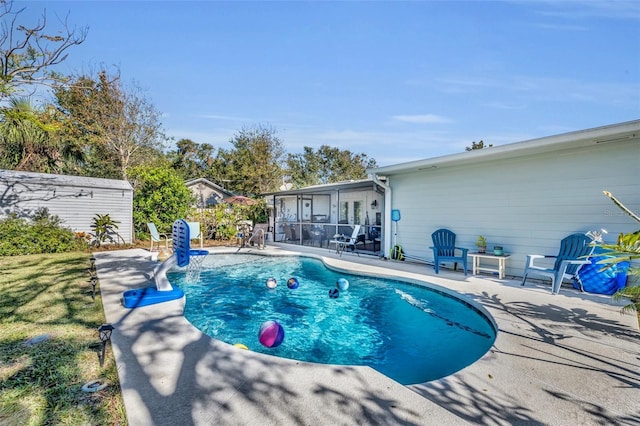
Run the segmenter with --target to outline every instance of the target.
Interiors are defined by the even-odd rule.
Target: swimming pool
[[[184,291],[186,296],[185,317],[205,334],[231,344],[241,343],[253,351],[298,360],[329,364],[350,365],[367,365],[403,384],[421,383],[449,375],[476,361],[488,351],[496,338],[496,330],[488,318],[468,303],[437,290],[400,281],[348,274],[329,270],[319,259],[291,256],[267,256],[244,254],[208,255],[203,264],[198,283],[187,283],[185,269],[168,273],[170,282]],[[281,345],[274,348],[263,347],[258,340],[258,332],[263,322],[276,319],[285,329],[285,338]],[[346,278],[349,282],[348,290],[340,292],[338,298],[329,298],[329,290],[334,289],[339,278]],[[296,277],[300,283],[298,289],[290,290],[286,284],[290,277]],[[266,279],[275,277],[278,283],[276,289],[267,289]]]

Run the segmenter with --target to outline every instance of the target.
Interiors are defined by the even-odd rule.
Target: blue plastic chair
[[[557,294],[564,278],[578,280],[582,289],[578,272],[583,265],[591,263],[588,258],[591,254],[595,246],[591,244],[593,240],[586,235],[577,233],[568,236],[561,240],[559,252],[557,256],[541,255],[528,255],[521,285],[524,286],[527,276],[531,273],[539,275],[551,277],[552,293]],[[535,265],[534,264],[535,259],[556,258],[553,268],[547,268]]]
[[[455,246],[456,234],[447,229],[438,229],[431,235],[433,243],[432,249],[434,254],[435,270],[437,275],[439,272],[439,267],[441,262],[454,262],[454,270],[457,270],[457,265],[460,261],[463,265],[465,277],[467,274],[467,255],[468,249]],[[461,252],[462,253],[456,257],[456,251]]]

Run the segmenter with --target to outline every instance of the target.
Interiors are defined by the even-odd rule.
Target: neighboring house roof
[[[0,180],[5,181],[18,181],[22,184],[27,184],[31,183],[35,184],[46,185],[66,186],[107,189],[134,190],[129,182],[123,180],[107,179],[91,177],[50,174],[28,172],[22,171],[0,170]]]
[[[509,144],[420,160],[371,169],[367,171],[381,176],[408,173],[431,168],[437,168],[462,165],[502,159],[514,158],[529,155],[584,148],[591,145],[620,142],[640,137],[640,120],[627,122],[540,138]]]
[[[227,194],[228,196],[233,195],[231,192],[211,181],[205,178],[196,178],[198,179],[194,179],[186,181],[185,184],[187,187],[191,187],[198,184],[202,184],[207,186],[220,192]]]
[[[220,203],[222,199],[223,199],[233,194],[224,188],[205,178],[196,178],[184,183],[197,198],[196,206],[201,207],[212,206]]]

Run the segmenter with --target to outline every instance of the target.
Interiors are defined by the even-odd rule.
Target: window
[[[354,218],[354,224],[362,224],[362,202],[360,201],[355,201],[353,202]]]
[[[339,223],[348,223],[349,211],[349,204],[347,201],[343,201],[341,202],[340,202]]]

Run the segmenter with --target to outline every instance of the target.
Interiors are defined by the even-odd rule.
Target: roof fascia
[[[569,149],[577,149],[598,144],[628,141],[640,137],[640,119],[623,123],[540,138],[509,144],[454,154],[371,169],[366,172],[383,176],[406,173],[434,168],[438,168],[490,161],[513,158],[528,155],[551,152]]]

